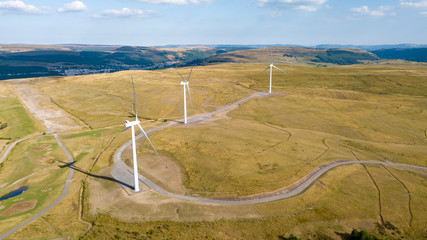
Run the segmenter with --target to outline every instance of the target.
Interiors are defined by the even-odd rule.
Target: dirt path
[[[49,99],[41,95],[35,90],[30,87],[29,84],[21,80],[18,85],[17,91],[21,101],[33,117],[42,122],[46,129],[46,133],[52,133],[56,140],[59,147],[66,153],[69,162],[72,166],[73,158],[71,154],[64,146],[56,133],[59,132],[65,132],[67,131],[81,129],[82,127],[75,123],[67,113],[54,104],[51,103]],[[2,235],[0,235],[0,240],[8,236],[42,215],[48,211],[61,201],[65,197],[68,192],[70,183],[73,175],[74,169],[70,166],[68,176],[61,195],[51,204],[39,212],[17,226],[11,229]],[[4,160],[13,147],[18,143],[33,136],[32,135],[15,142],[8,147],[0,159],[0,163]]]
[[[278,126],[272,125],[274,124],[264,123],[264,125],[265,125],[272,128],[285,132],[288,134],[287,140],[285,141],[290,141],[288,140],[292,137],[292,133],[283,128],[282,128]]]
[[[78,125],[68,114],[56,105],[50,102],[50,100],[45,96],[40,95],[37,90],[31,88],[28,84],[24,82],[20,82],[19,86],[17,91],[21,100],[27,109],[37,120],[41,121],[45,128],[47,133],[57,133],[80,129],[83,127]]]
[[[361,165],[362,165],[369,176],[371,180],[375,186],[377,190],[378,194],[378,205],[379,209],[378,214],[380,218],[382,226],[383,225],[385,224],[384,219],[382,215],[382,210],[381,197],[381,193],[380,189],[378,185],[374,179],[372,175],[364,163],[361,163]]]

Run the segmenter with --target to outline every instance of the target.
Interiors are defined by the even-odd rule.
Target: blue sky
[[[57,44],[73,43],[90,44],[153,46],[171,44],[296,44],[305,45],[328,44],[386,44],[409,43],[427,44],[427,0],[378,0],[374,1],[356,0],[83,0],[79,1],[67,0],[0,0],[0,43]]]

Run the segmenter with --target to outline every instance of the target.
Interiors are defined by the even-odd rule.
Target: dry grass
[[[276,239],[280,235],[292,233],[303,238],[314,238],[341,239],[337,233],[345,234],[350,232],[353,228],[364,229],[389,238],[394,236],[420,240],[424,230],[422,224],[425,219],[425,211],[423,201],[427,185],[420,182],[425,176],[408,172],[404,169],[389,169],[407,185],[411,182],[412,208],[414,212],[413,228],[408,225],[407,195],[404,189],[400,188],[392,189],[393,193],[381,195],[383,203],[402,207],[401,211],[395,211],[385,212],[388,207],[384,207],[384,219],[393,225],[395,229],[384,229],[379,225],[380,219],[378,213],[379,208],[377,190],[363,167],[359,165],[342,166],[327,173],[303,194],[294,198],[264,204],[241,206],[227,206],[192,203],[167,197],[151,192],[145,192],[129,196],[117,185],[110,182],[93,179],[90,183],[90,192],[94,193],[90,199],[92,217],[97,220],[97,224],[86,239],[101,239],[108,234],[112,235],[116,234],[130,237],[132,232],[137,231],[143,237],[148,237],[152,239],[164,239],[170,237],[178,239],[192,239],[207,236],[224,240],[224,236],[231,236],[230,239],[248,238],[253,239]],[[386,173],[378,175],[374,174],[379,186],[385,193],[390,175]],[[371,171],[382,170],[379,166],[367,166]],[[107,213],[110,217],[102,215]],[[236,220],[237,215],[240,220]]]
[[[280,188],[292,182],[322,163],[340,159],[371,159],[395,161],[423,165],[425,161],[427,139],[424,135],[427,103],[426,65],[401,65],[353,66],[320,68],[296,65],[279,65],[288,75],[273,74],[273,90],[280,93],[267,98],[248,101],[225,117],[205,124],[171,128],[150,136],[157,149],[182,169],[184,182],[189,190],[196,194],[208,195],[210,191],[227,192],[222,195],[245,195]],[[85,238],[92,239],[104,239],[117,235],[123,238],[135,238],[132,232],[137,231],[140,238],[161,239],[169,238],[182,239],[216,238],[221,239],[277,239],[278,235],[293,233],[302,238],[340,238],[336,233],[350,232],[352,228],[359,228],[387,236],[401,236],[411,239],[421,239],[425,231],[426,174],[422,172],[410,172],[405,169],[389,169],[411,191],[413,216],[412,228],[408,226],[407,191],[397,180],[381,167],[367,166],[382,193],[382,212],[384,219],[398,228],[399,232],[379,226],[379,203],[377,189],[364,168],[358,165],[340,167],[329,172],[300,196],[272,203],[247,206],[221,206],[192,203],[169,198],[150,192],[127,196],[116,183],[95,177],[89,177],[90,221],[98,222]],[[64,143],[77,160],[76,165],[81,171],[77,171],[68,196],[45,217],[34,222],[14,235],[15,238],[79,236],[88,226],[78,220],[80,183],[95,163],[92,174],[109,177],[108,172],[95,172],[112,164],[112,155],[115,149],[129,139],[129,132],[107,135],[105,131],[121,131],[124,119],[130,119],[132,101],[130,75],[135,78],[139,114],[143,119],[143,128],[148,129],[164,124],[160,119],[177,119],[182,117],[182,90],[175,70],[135,71],[75,77],[33,79],[28,81],[45,96],[51,96],[66,111],[96,130],[63,135]],[[210,111],[218,106],[226,105],[258,91],[266,91],[268,84],[268,75],[255,75],[266,67],[261,64],[226,64],[194,68],[191,83],[193,102],[190,115]],[[162,166],[173,166],[165,160],[153,174],[153,178],[165,187],[171,179],[157,176],[163,174],[178,175],[176,168],[165,172]],[[156,161],[145,144],[139,148],[143,167],[154,166]],[[2,220],[5,229],[29,216],[19,214],[13,219]],[[188,68],[178,70],[185,75],[189,72]]]
[[[319,165],[336,160],[352,159],[371,160],[384,160],[421,165],[425,164],[424,157],[427,153],[426,140],[423,135],[427,113],[420,107],[396,107],[386,102],[394,100],[392,96],[382,97],[381,103],[364,100],[373,96],[355,92],[332,92],[325,90],[324,96],[331,93],[332,97],[318,96],[307,93],[296,93],[288,96],[276,95],[268,98],[256,99],[241,105],[239,109],[229,113],[230,118],[212,122],[206,126],[195,125],[189,128],[174,127],[155,134],[151,138],[159,151],[173,159],[182,166],[186,186],[190,191],[210,193],[215,192],[225,192],[229,195],[239,196],[274,190],[289,185],[302,177]],[[144,150],[140,148],[141,154],[151,154]],[[344,98],[334,98],[338,93]]]
[[[134,77],[137,96],[138,115],[143,119],[173,119],[182,118],[183,110],[182,88],[179,84],[180,78],[175,70],[163,70],[159,71],[134,71],[120,72],[107,75],[103,74],[74,77],[56,78],[47,78],[31,82],[37,88],[47,95],[51,96],[62,108],[91,127],[96,128],[122,124],[124,120],[132,117],[133,111],[133,98],[130,77]],[[215,98],[211,103],[221,105],[234,101],[246,95],[248,91],[238,86],[233,86],[233,75],[228,72],[224,74],[216,70],[200,71],[195,67],[190,82],[193,106],[188,109],[190,115],[202,111],[201,107],[203,100],[212,95],[221,95],[221,98]],[[189,69],[181,69],[180,72],[185,75],[189,73]]]

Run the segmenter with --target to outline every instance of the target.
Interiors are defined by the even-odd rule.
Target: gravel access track
[[[318,167],[296,182],[288,186],[273,192],[263,193],[243,197],[223,198],[205,198],[176,194],[165,190],[145,177],[139,174],[139,181],[151,189],[159,193],[167,196],[190,201],[202,203],[233,205],[258,204],[275,201],[293,197],[302,193],[314,183],[319,178],[326,172],[332,169],[343,165],[356,164],[379,164],[398,167],[405,167],[421,169],[427,171],[427,167],[400,163],[376,161],[372,160],[367,161],[351,160],[343,160],[341,161],[336,161],[325,164]],[[119,182],[127,183],[127,186],[121,185],[124,187],[133,186],[133,169],[128,166],[123,162],[121,157],[124,150],[132,145],[130,140],[117,149],[114,155],[114,164],[110,174]],[[189,123],[200,122],[211,118],[214,114],[225,111],[243,102],[256,97],[262,97],[268,95],[268,93],[257,93],[213,112],[196,117],[189,118]],[[174,125],[179,122],[172,122],[164,126],[145,131],[148,135]],[[141,134],[136,137],[136,141],[144,136]],[[141,189],[145,190],[149,189]]]

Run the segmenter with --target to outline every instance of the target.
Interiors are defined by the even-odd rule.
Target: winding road
[[[253,195],[244,197],[224,198],[206,198],[196,197],[178,194],[167,191],[140,174],[139,175],[139,181],[156,192],[170,197],[202,203],[235,205],[256,204],[270,202],[293,197],[300,194],[308,188],[311,184],[328,171],[339,166],[353,164],[379,164],[393,166],[397,166],[421,169],[427,171],[427,167],[400,163],[376,161],[372,160],[367,161],[353,160],[343,160],[324,164],[316,168],[308,174],[296,182],[288,186],[273,192],[263,193]],[[126,165],[123,161],[121,157],[124,150],[132,145],[130,140],[117,149],[114,155],[114,164],[110,173],[118,182],[122,182],[128,184],[128,186],[133,186],[133,169]],[[211,118],[212,115],[229,109],[234,106],[252,98],[265,96],[269,93],[257,93],[241,100],[210,113],[201,116],[190,118],[188,122],[200,122]],[[174,125],[179,122],[173,122],[163,126],[146,131],[147,135],[148,135]],[[136,137],[138,140],[144,136],[141,134]]]
[[[0,239],[3,239],[11,234],[16,231],[20,229],[29,223],[42,215],[48,211],[56,205],[67,195],[74,171],[75,170],[71,167],[70,166],[68,176],[64,186],[64,188],[61,195],[52,203],[41,211],[34,215],[30,218],[16,226],[0,236]],[[57,134],[53,134],[60,148],[66,153],[69,162],[72,166],[74,160],[71,154],[64,146],[60,140]],[[29,138],[35,136],[33,135],[19,140],[10,145],[7,152],[6,151],[3,155],[1,160],[3,161],[4,159],[14,146],[18,143]]]
[[[41,134],[40,132],[39,134],[31,135],[28,136],[18,140],[9,145],[3,154],[1,155],[0,160],[0,164],[5,160],[7,156],[14,147],[20,142],[30,138]]]
[[[298,181],[291,185],[273,192],[257,194],[252,196],[229,198],[202,198],[177,194],[165,190],[140,174],[138,179],[148,187],[159,193],[167,196],[191,201],[195,202],[217,204],[238,205],[264,203],[289,198],[300,194],[304,191],[316,180],[326,172],[339,166],[351,164],[380,164],[392,166],[397,166],[421,169],[427,171],[427,167],[414,165],[390,162],[349,160],[342,160],[328,163],[320,166]],[[123,182],[131,186],[133,185],[133,170],[124,163],[121,158],[123,151],[132,144],[130,140],[116,150],[114,157],[114,164],[110,174],[119,182]],[[33,216],[0,236],[0,239],[3,239],[26,225],[48,211],[56,205],[67,195],[74,171],[75,170],[71,167],[61,195],[51,204]],[[221,108],[213,112],[190,118],[188,122],[192,123],[199,122],[210,119],[214,114],[225,111],[243,102],[253,98],[267,96],[269,93],[257,93],[252,95],[227,106]],[[0,158],[0,163],[2,163],[10,152],[18,143],[36,135],[31,135],[15,142],[9,146]],[[57,134],[53,134],[60,148],[66,153],[69,163],[73,165],[73,158],[70,152],[64,147]],[[179,122],[170,122],[169,124],[149,130],[145,133],[151,134],[176,124]],[[136,139],[142,138],[143,134],[139,134]]]

